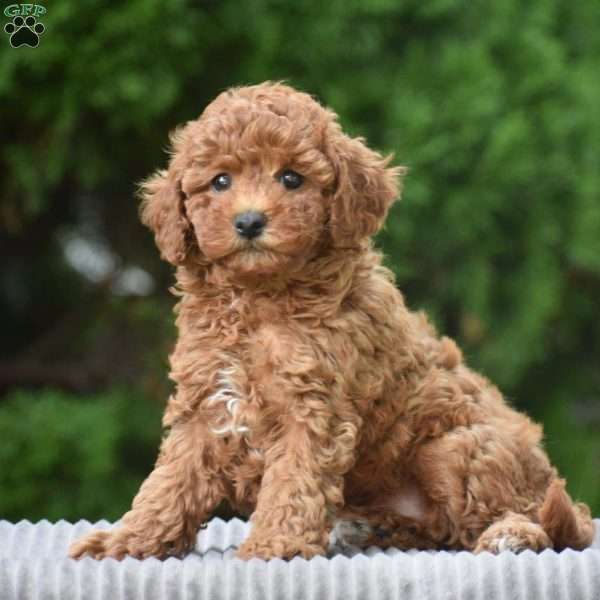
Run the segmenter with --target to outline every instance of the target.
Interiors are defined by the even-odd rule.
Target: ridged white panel
[[[129,557],[120,562],[110,559],[99,561],[87,558],[75,562],[65,555],[70,542],[92,528],[108,528],[112,525],[104,520],[93,525],[83,520],[73,525],[63,520],[55,524],[44,521],[34,524],[24,521],[14,524],[0,520],[0,600],[196,600],[277,600],[281,599],[308,600],[334,599],[353,600],[600,600],[600,535],[591,548],[581,552],[567,550],[559,554],[548,550],[538,555],[528,550],[517,556],[507,551],[498,556],[487,554],[475,555],[465,552],[427,552],[369,549],[363,553],[317,557],[309,561],[298,558],[288,562],[277,559],[266,562],[258,559],[243,561],[234,557],[235,549],[249,532],[249,525],[237,519],[227,522],[215,518],[201,531],[195,551],[182,560],[173,558],[163,561],[152,559],[141,561]]]

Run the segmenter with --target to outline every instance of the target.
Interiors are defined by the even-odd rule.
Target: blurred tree
[[[571,490],[600,511],[600,435],[600,321],[600,78],[600,6],[596,0],[505,0],[494,2],[455,0],[284,1],[134,0],[111,8],[99,0],[76,3],[54,0],[42,20],[47,27],[38,49],[4,47],[0,56],[0,103],[2,110],[0,237],[0,313],[3,319],[0,352],[0,391],[48,385],[83,393],[107,389],[120,382],[141,386],[144,394],[163,399],[167,394],[165,358],[172,338],[167,324],[169,268],[159,262],[149,234],[138,224],[134,184],[164,162],[168,130],[194,116],[224,87],[283,78],[335,108],[348,132],[366,136],[371,144],[396,153],[397,161],[410,166],[402,202],[394,209],[380,240],[410,305],[427,309],[443,332],[457,337],[473,365],[498,383],[516,404],[547,423],[548,449],[570,480]],[[40,514],[34,499],[21,503],[23,514]],[[0,404],[0,415],[16,415],[10,403]],[[31,485],[25,475],[11,485]],[[0,514],[10,510],[0,497]],[[105,514],[115,514],[107,499]],[[85,400],[81,411],[96,406]]]
[[[92,520],[104,519],[117,520],[130,503],[140,484],[140,473],[151,469],[160,439],[159,427],[160,417],[158,407],[148,411],[148,401],[138,393],[123,388],[110,391],[83,401],[77,396],[49,390],[30,394],[22,392],[12,393],[5,401],[0,412],[0,465],[0,480],[2,517],[16,521],[24,517],[35,520],[44,518],[54,521],[61,519],[74,520],[82,516]]]

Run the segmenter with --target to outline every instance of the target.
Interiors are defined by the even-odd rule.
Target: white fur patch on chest
[[[223,404],[223,412],[216,427],[210,429],[216,435],[222,436],[232,434],[244,434],[249,432],[249,428],[239,422],[239,409],[240,403],[243,399],[243,394],[237,385],[235,379],[235,375],[238,367],[233,366],[219,370],[217,377],[217,384],[215,392],[208,397],[206,401],[208,405],[214,407],[221,403]]]

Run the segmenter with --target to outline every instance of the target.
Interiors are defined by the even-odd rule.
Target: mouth
[[[256,239],[250,240],[246,243],[244,245],[241,249],[243,251],[261,251],[270,250],[267,248],[265,248],[264,244],[261,243],[258,238]]]
[[[272,257],[290,257],[291,254],[276,248],[266,242],[262,236],[250,240],[244,241],[231,251],[228,255],[229,256],[233,254],[246,254],[250,256],[258,256],[260,255]]]
[[[293,257],[285,253],[269,247],[257,240],[250,240],[233,249],[228,253],[215,261],[223,267],[242,275],[255,276],[263,277],[279,273],[290,265],[290,261],[293,261]]]
[[[215,262],[224,263],[228,263],[232,261],[257,259],[261,256],[276,255],[275,251],[266,248],[255,240],[249,240],[249,241],[238,243],[227,251],[218,256],[213,256],[212,259]]]
[[[227,258],[232,256],[241,255],[246,255],[253,256],[267,253],[271,252],[271,249],[267,248],[256,239],[244,241],[236,245],[231,251],[226,254],[223,258]]]
[[[272,234],[267,233],[246,240],[241,236],[233,236],[227,240],[228,244],[222,244],[217,254],[216,247],[206,248],[214,252],[205,252],[211,262],[223,268],[239,274],[263,276],[290,270],[298,261],[302,254],[296,247],[285,244],[286,240]]]

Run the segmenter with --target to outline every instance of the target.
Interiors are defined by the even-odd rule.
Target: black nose
[[[252,211],[248,211],[237,215],[234,220],[234,226],[239,235],[248,239],[254,238],[260,235],[267,221],[266,217],[263,213]]]

